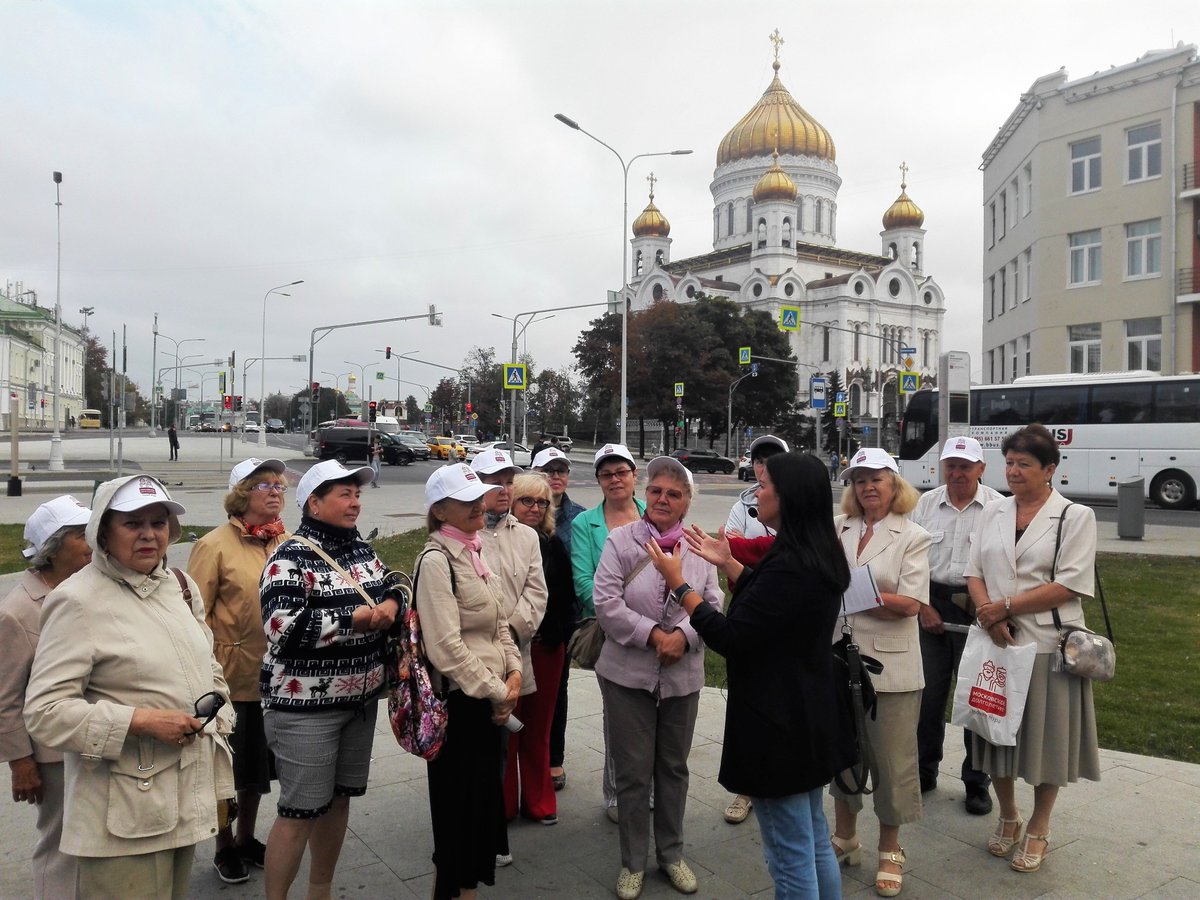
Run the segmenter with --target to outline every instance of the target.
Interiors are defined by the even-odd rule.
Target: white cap
[[[520,467],[515,464],[508,452],[499,448],[488,448],[478,452],[472,461],[470,467],[475,472],[481,474],[492,474],[509,469],[520,471]]]
[[[551,446],[544,449],[537,454],[532,461],[532,467],[539,470],[542,469],[551,462],[555,460],[562,460],[569,468],[570,464],[569,457],[556,447]]]
[[[107,509],[120,512],[131,512],[152,505],[161,503],[172,513],[178,516],[186,513],[185,507],[171,499],[166,489],[157,479],[147,475],[142,475],[128,481],[114,493]]]
[[[428,480],[425,487],[425,500],[427,508],[444,499],[452,499],[468,502],[473,501],[493,490],[499,490],[501,486],[486,484],[480,479],[477,472],[464,463],[454,463],[435,470]]]
[[[626,459],[636,469],[636,464],[630,452],[626,446],[622,444],[606,444],[595,452],[594,465],[598,470],[599,465],[607,458],[612,457],[618,457]]]
[[[750,445],[749,452],[752,459],[754,458],[756,448],[766,445],[773,445],[779,448],[783,452],[789,452],[790,448],[786,441],[776,436],[768,434],[756,438]]]
[[[888,452],[880,448],[862,448],[853,456],[847,467],[847,473],[856,468],[887,469],[898,473],[898,468],[894,459]]]
[[[297,505],[303,509],[306,501],[313,491],[326,482],[339,480],[352,477],[360,487],[371,481],[374,476],[373,470],[369,465],[350,469],[337,460],[327,460],[313,465],[301,478],[297,488]]]
[[[285,473],[286,465],[282,460],[271,458],[265,460],[251,457],[235,465],[231,471],[229,479],[229,489],[233,490],[238,483],[259,471],[266,470],[280,474]]]
[[[951,437],[946,441],[940,456],[940,461],[952,458],[962,459],[972,462],[983,462],[983,452],[979,441],[973,438],[964,436]]]
[[[24,528],[24,539],[33,545],[22,551],[25,558],[31,558],[39,552],[47,539],[64,527],[87,525],[91,515],[91,510],[71,495],[63,495],[40,505],[29,518]]]
[[[691,472],[676,458],[669,456],[659,456],[652,459],[646,466],[647,479],[652,480],[665,469],[670,470],[677,476],[681,476],[689,486],[694,486],[694,480]]]

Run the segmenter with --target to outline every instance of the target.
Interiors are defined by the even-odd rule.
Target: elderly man
[[[945,737],[945,708],[965,644],[966,633],[945,628],[947,624],[968,626],[974,618],[963,576],[978,518],[984,506],[1002,495],[981,483],[985,465],[979,441],[962,435],[947,440],[940,455],[943,485],[923,494],[911,518],[930,533],[930,605],[922,607],[919,615],[921,648],[925,681],[918,727],[919,772],[922,793],[935,790]],[[988,776],[972,766],[970,734],[963,735],[966,754],[960,771],[966,790],[965,808],[969,814],[984,815],[992,811]]]

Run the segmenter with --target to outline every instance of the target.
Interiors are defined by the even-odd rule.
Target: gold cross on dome
[[[657,179],[652,171],[646,178],[650,186],[650,199],[652,200],[654,196],[654,187],[656,183]]]
[[[769,37],[769,40],[774,44],[774,58],[778,62],[781,45],[785,42],[780,33],[777,27]]]
[[[901,164],[899,167],[902,175],[902,185],[901,183],[902,190],[906,189],[906,178],[909,168],[904,160]]]

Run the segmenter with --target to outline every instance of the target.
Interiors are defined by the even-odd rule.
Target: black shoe
[[[217,851],[213,861],[213,865],[222,881],[228,884],[236,884],[243,883],[249,880],[249,873],[237,849],[231,845]]]
[[[248,865],[252,865],[260,869],[265,868],[265,854],[266,846],[261,842],[253,838],[247,843],[234,845],[243,861]]]
[[[936,776],[920,776],[920,790],[922,794],[928,793],[935,790],[937,786],[937,780]]]
[[[987,788],[975,787],[968,787],[964,806],[967,812],[972,815],[986,815],[991,813],[993,809],[993,803]]]

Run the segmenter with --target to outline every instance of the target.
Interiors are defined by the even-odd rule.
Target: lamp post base
[[[56,434],[50,438],[51,445],[48,466],[49,471],[54,472],[61,472],[65,470],[61,436]]]
[[[22,481],[20,477],[12,476],[8,479],[7,490],[7,496],[12,497],[18,497],[22,496]]]

